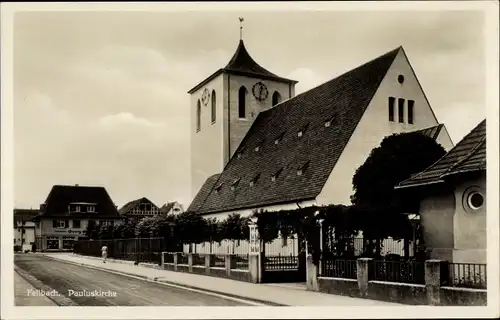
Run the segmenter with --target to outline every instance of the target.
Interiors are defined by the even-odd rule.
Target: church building
[[[274,74],[259,65],[249,54],[241,39],[238,47],[228,64],[190,90],[192,118],[191,122],[192,184],[194,198],[188,210],[209,218],[223,219],[233,212],[249,217],[257,209],[272,210],[293,209],[312,205],[349,204],[352,192],[352,178],[357,168],[364,163],[373,148],[377,147],[384,137],[397,133],[417,131],[430,135],[448,151],[453,145],[445,126],[439,123],[422,89],[403,48],[398,47],[335,78],[305,92],[295,96],[295,81]]]

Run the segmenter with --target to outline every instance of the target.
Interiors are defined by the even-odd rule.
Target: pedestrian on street
[[[101,249],[103,261],[103,263],[106,263],[107,253],[108,248],[107,247],[106,245],[103,245]]]

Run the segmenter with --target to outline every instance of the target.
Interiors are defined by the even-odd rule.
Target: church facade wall
[[[438,122],[429,105],[403,50],[400,50],[355,130],[317,199],[318,205],[339,204],[351,204],[350,196],[354,193],[352,187],[352,179],[356,169],[364,163],[373,148],[378,147],[383,138],[394,133],[408,132],[418,130],[437,125]],[[405,98],[404,119],[403,123],[398,122],[398,98]],[[415,101],[414,109],[413,124],[409,124],[407,103],[408,99]],[[389,121],[389,97],[394,97],[396,101],[394,111],[394,122]],[[443,144],[449,146],[453,144],[447,133],[442,137]],[[401,74],[404,78],[403,83],[399,83],[398,78]]]

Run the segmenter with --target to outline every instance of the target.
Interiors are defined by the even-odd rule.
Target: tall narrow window
[[[216,94],[214,90],[212,91],[211,102],[211,118],[212,124],[216,122]]]
[[[399,98],[398,101],[398,117],[399,123],[404,123],[404,109],[405,99],[401,98]]]
[[[245,87],[243,86],[239,89],[238,98],[238,106],[239,118],[246,118],[246,99],[247,91]]]
[[[415,101],[413,100],[408,100],[408,122],[409,124],[413,124],[414,122],[414,107]]]
[[[394,112],[395,98],[393,97],[389,97],[388,102],[389,120],[389,121],[394,122]]]
[[[196,114],[196,132],[199,132],[201,129],[201,107],[200,100],[197,101]]]
[[[272,99],[272,106],[274,106],[281,102],[281,96],[276,90],[273,94]]]

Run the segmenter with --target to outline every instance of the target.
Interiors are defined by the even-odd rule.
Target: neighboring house
[[[55,185],[52,188],[45,202],[40,205],[39,214],[33,219],[36,223],[36,240],[37,250],[70,250],[73,246],[73,242],[84,236],[84,233],[90,220],[94,220],[98,224],[112,225],[117,223],[121,223],[122,220],[115,205],[104,187],[70,185]]]
[[[119,210],[120,215],[124,218],[130,220],[134,220],[138,221],[145,217],[156,215],[161,211],[153,202],[144,197],[139,199],[134,200],[127,203]]]
[[[187,209],[209,218],[224,219],[228,214],[237,213],[248,217],[256,209],[273,210],[294,209],[310,205],[351,204],[352,178],[357,168],[364,163],[373,148],[379,146],[383,138],[392,134],[419,131],[432,137],[447,150],[454,146],[444,125],[439,123],[421,87],[402,47],[391,51],[308,91],[295,96],[287,89],[293,87],[293,83],[262,75],[262,69],[249,57],[241,41],[230,65],[236,61],[240,69],[257,70],[243,75],[226,75],[222,72],[218,77],[206,81],[191,91],[193,108],[197,109],[200,101],[204,99],[202,86],[216,90],[219,97],[225,97],[214,109],[220,111],[221,123],[211,124],[203,115],[208,109],[202,108],[202,127],[193,126],[192,140],[193,152],[193,182],[196,186],[203,175],[205,181]],[[271,99],[275,90],[288,99],[276,104]],[[254,85],[269,91],[269,96],[260,96],[260,89],[253,95]],[[255,119],[246,114],[250,105],[258,115]]]
[[[427,169],[402,182],[396,189],[421,194],[422,200],[420,206],[421,225],[423,226],[425,245],[430,251],[431,258],[466,263],[486,263],[487,256],[486,251],[486,120],[484,120],[468,134],[450,151]]]
[[[175,215],[180,214],[184,212],[184,207],[179,203],[175,201],[173,202],[168,202],[165,204],[160,208],[160,212],[163,214],[171,214]]]
[[[38,214],[38,210],[34,209],[14,209],[14,246],[19,246],[23,251],[28,250],[32,251],[32,244],[35,243],[35,222],[33,222],[33,218]]]

